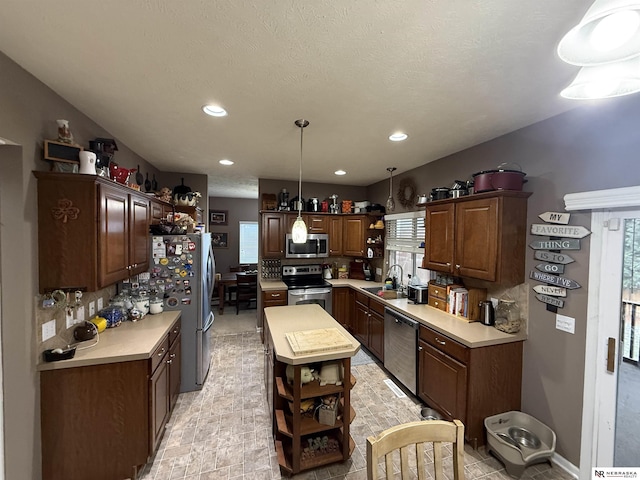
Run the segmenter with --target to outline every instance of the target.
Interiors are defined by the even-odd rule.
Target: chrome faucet
[[[404,287],[403,286],[403,271],[402,266],[398,264],[395,264],[390,266],[387,273],[387,277],[391,279],[391,273],[394,268],[396,268],[400,270],[399,284],[397,288],[400,292],[402,292]]]

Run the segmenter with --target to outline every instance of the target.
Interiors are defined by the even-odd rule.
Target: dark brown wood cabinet
[[[261,220],[261,246],[263,258],[280,258],[284,257],[285,251],[285,237],[287,225],[286,215],[274,212],[272,213],[263,213]]]
[[[343,218],[338,215],[332,215],[328,217],[329,243],[329,250],[330,256],[341,256],[343,251]]]
[[[348,256],[362,257],[365,256],[365,251],[366,231],[369,225],[369,218],[365,215],[351,215],[343,217],[343,255]]]
[[[33,172],[38,180],[39,286],[41,292],[57,289],[84,289],[88,291],[95,291],[149,269],[149,253],[148,232],[151,221],[150,200],[143,194],[104,178],[88,175],[41,172]]]
[[[425,224],[425,255],[422,267],[459,276],[496,282],[507,285],[518,284],[524,282],[524,264],[525,256],[527,199],[532,193],[512,191],[500,191],[477,194],[472,196],[433,202],[427,205]]]
[[[151,224],[156,225],[167,219],[168,214],[173,213],[173,205],[169,203],[154,197],[150,199],[151,217]]]
[[[447,419],[459,418],[465,425],[465,439],[475,447],[485,444],[483,421],[486,417],[510,410],[519,410],[521,406],[522,362],[523,341],[473,348],[469,348],[430,328],[420,325],[419,332],[418,396],[430,406],[436,409]]]
[[[149,359],[40,371],[42,467],[42,480],[56,480],[62,478],[69,480],[111,480],[115,478],[135,478],[159,445],[179,391],[180,375],[180,350],[180,320],[178,320]],[[83,455],[78,452],[106,452],[99,455]]]
[[[332,290],[332,315],[345,329],[351,333],[353,333],[352,327],[354,311],[354,294],[351,288],[347,287],[337,288],[335,286]]]
[[[381,361],[384,361],[384,304],[373,299],[361,292],[355,292],[353,334],[363,345]]]
[[[275,306],[287,306],[288,302],[287,290],[271,290],[267,291],[262,291],[262,306],[263,308]]]

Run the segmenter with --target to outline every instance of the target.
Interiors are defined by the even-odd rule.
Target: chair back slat
[[[435,480],[444,480],[443,463],[443,443],[451,443],[453,456],[452,460],[454,480],[464,480],[464,425],[458,419],[451,422],[435,420],[412,422],[395,426],[367,439],[367,476],[369,480],[377,480],[379,461],[385,456],[386,479],[394,478],[393,452],[398,451],[400,461],[399,466],[402,479],[415,478],[415,472],[411,469],[414,465],[420,480],[426,480],[425,445],[430,442],[433,446],[434,468]]]

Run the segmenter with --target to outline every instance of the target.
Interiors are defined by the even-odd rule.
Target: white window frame
[[[394,214],[385,215],[385,263],[387,270],[384,272],[385,276],[391,264],[390,259],[395,256],[395,252],[402,252],[409,253],[412,259],[412,263],[410,271],[404,271],[403,283],[408,283],[408,274],[415,276],[422,264],[417,260],[418,255],[424,255],[425,227],[426,211],[413,211]],[[421,270],[420,274],[424,279],[429,278],[430,274],[428,270]],[[404,225],[402,230],[398,232],[398,223],[399,219]],[[405,221],[410,219],[410,223]]]
[[[258,264],[258,246],[259,236],[258,221],[239,221],[239,252],[238,252],[240,264]],[[254,245],[251,245],[251,239],[243,239],[243,226],[255,226],[255,238]],[[255,255],[248,259],[242,255],[246,255],[245,250],[250,248],[255,248]],[[244,243],[249,241],[249,244],[245,247]]]

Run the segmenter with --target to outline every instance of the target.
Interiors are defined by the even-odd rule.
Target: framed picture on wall
[[[228,213],[228,211],[224,210],[220,210],[218,211],[211,211],[210,214],[210,224],[217,225],[227,225],[228,223],[227,217]]]
[[[221,233],[217,232],[218,233],[211,233],[212,243],[213,248],[228,248],[228,233],[224,232],[225,233]]]

